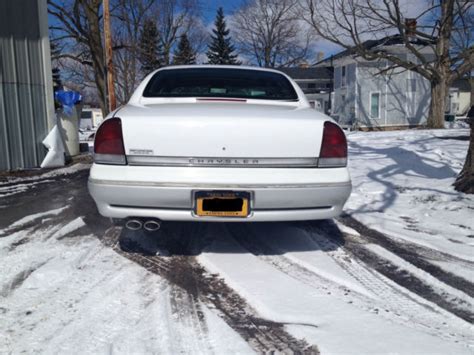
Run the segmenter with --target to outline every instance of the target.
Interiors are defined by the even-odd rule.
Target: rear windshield
[[[143,97],[197,97],[258,99],[273,100],[297,100],[298,97],[292,85],[286,77],[278,73],[262,71],[241,69],[215,68],[192,68],[186,69],[168,69],[157,72],[151,79],[144,91]]]

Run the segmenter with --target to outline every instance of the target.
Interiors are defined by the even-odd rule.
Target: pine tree
[[[180,40],[178,44],[177,51],[175,51],[173,59],[173,64],[177,65],[196,64],[196,54],[192,48],[188,38],[185,33],[180,36]]]
[[[238,65],[242,64],[237,60],[237,55],[233,53],[235,49],[231,43],[231,39],[226,24],[222,7],[220,7],[217,12],[215,23],[215,29],[212,30],[213,34],[211,37],[211,43],[208,50],[207,55],[209,64],[229,64]]]
[[[156,23],[152,19],[147,19],[144,23],[140,34],[139,53],[139,60],[141,64],[141,69],[144,75],[148,74],[152,71],[159,68],[161,66],[160,55],[160,47],[158,43],[158,32],[156,27]]]

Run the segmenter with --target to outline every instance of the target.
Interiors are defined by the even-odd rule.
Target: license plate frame
[[[232,218],[247,218],[251,213],[251,193],[247,191],[219,190],[201,190],[197,191],[194,191],[193,195],[194,209],[194,215],[198,217]],[[205,209],[204,202],[206,200],[235,200],[242,199],[242,206],[240,211],[222,211]]]

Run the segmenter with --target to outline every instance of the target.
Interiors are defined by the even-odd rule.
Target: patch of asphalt
[[[474,323],[474,314],[465,303],[465,301],[461,300],[445,291],[437,288],[414,275],[408,270],[401,269],[401,268],[364,247],[363,243],[355,239],[351,236],[340,231],[338,227],[331,221],[324,221],[315,226],[324,233],[331,236],[348,252],[355,258],[362,261],[369,267],[383,275],[394,282],[419,296],[429,301],[434,303],[445,310],[470,323]],[[374,234],[368,235],[372,230],[363,225],[351,223],[347,225],[361,234],[361,238],[371,243],[377,244],[387,249],[393,253],[452,287],[463,291],[466,281],[471,288],[472,284],[465,280],[449,273],[427,262],[415,253],[391,240],[379,232],[373,230]],[[448,278],[452,276],[457,279],[460,279],[461,287],[459,287],[459,282],[453,281]],[[356,226],[360,229],[358,230],[352,226]],[[432,273],[428,271],[437,271]]]
[[[460,259],[445,253],[410,243],[405,241],[401,242],[389,237],[382,233],[368,227],[358,221],[354,218],[346,214],[337,219],[345,225],[357,231],[363,239],[370,243],[377,244],[409,262],[413,265],[435,277],[444,283],[452,287],[460,290],[474,298],[474,284],[463,278],[446,271],[428,261],[430,259],[441,261],[455,262],[468,267],[474,268],[474,263]]]
[[[95,206],[90,204],[91,200],[88,194],[87,187],[87,182],[88,170],[83,170],[67,175],[48,178],[52,181],[41,184],[33,184],[26,190],[11,196],[2,197],[2,203],[8,205],[8,208],[3,209],[0,219],[0,229],[6,229],[14,222],[26,216],[70,206],[68,213],[78,216],[82,215],[88,210],[80,210],[83,208],[92,208],[96,210]],[[36,220],[32,225],[38,224]]]
[[[199,254],[208,242],[196,238],[202,225],[192,224],[182,229],[178,224],[172,224],[157,233],[140,233],[142,250],[134,246],[134,252],[125,251],[120,248],[120,238],[130,238],[130,233],[134,233],[118,227],[109,228],[100,239],[106,245],[113,248],[116,252],[150,271],[164,278],[173,285],[185,291],[193,301],[192,305],[196,310],[197,314],[201,314],[200,302],[217,311],[218,315],[233,329],[258,353],[292,353],[319,354],[317,347],[295,338],[286,332],[284,328],[285,324],[265,320],[258,316],[257,312],[253,309],[217,275],[208,273],[196,260],[194,255]],[[169,256],[152,255],[159,249]],[[155,245],[158,238],[160,246]],[[146,243],[147,238],[153,241]]]
[[[38,179],[42,179],[41,176],[54,171],[62,169],[69,168],[78,163],[91,164],[93,159],[91,154],[82,154],[72,158],[65,166],[57,168],[38,168],[21,170],[9,171],[4,171],[0,172],[0,186],[5,186],[8,184],[15,184],[20,182],[29,181],[34,177],[36,182]],[[13,181],[9,180],[13,179]]]

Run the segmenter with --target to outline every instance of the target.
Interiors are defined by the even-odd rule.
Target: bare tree
[[[234,17],[234,23],[236,36],[240,46],[241,52],[255,59],[259,66],[266,67],[284,67],[294,65],[302,62],[306,60],[308,55],[308,50],[311,38],[310,32],[304,29],[301,22],[294,13],[299,0],[247,0]]]
[[[428,80],[431,85],[431,100],[428,121],[428,126],[434,128],[444,128],[444,115],[448,90],[453,82],[471,72],[474,65],[474,48],[472,44],[473,18],[473,2],[462,0],[436,0],[426,1],[426,7],[415,19],[407,21],[404,17],[400,0],[303,0],[300,10],[300,14],[322,38],[352,51],[355,55],[367,60],[384,60],[392,64],[388,69],[399,67],[414,71]],[[364,40],[378,38],[388,34],[397,35],[410,55],[403,56],[381,50],[377,47],[368,50],[364,44]],[[473,192],[474,180],[472,157],[472,141],[466,164],[470,165],[464,168],[455,185],[458,190]],[[471,141],[473,137],[471,124]],[[415,27],[416,22],[421,25]],[[428,56],[425,49],[429,49]]]
[[[56,19],[50,27],[53,43],[62,43],[60,52],[55,59],[66,59],[92,69],[93,79],[98,92],[100,107],[105,115],[107,113],[106,80],[106,71],[104,57],[104,49],[102,40],[101,21],[102,17],[101,0],[48,0],[48,13]]]
[[[163,0],[158,2],[155,11],[156,15],[156,19],[159,36],[160,45],[162,49],[163,64],[168,66],[171,62],[171,57],[172,51],[180,36],[181,32],[190,33],[192,28],[196,25],[199,9],[199,0]]]
[[[471,107],[468,113],[468,117],[470,126],[470,141],[465,163],[454,184],[455,189],[459,191],[467,193],[474,194],[474,78],[470,77],[471,93]]]
[[[428,122],[429,127],[438,128],[444,127],[444,114],[447,91],[453,82],[472,70],[474,62],[474,48],[469,45],[454,51],[452,44],[457,33],[464,33],[473,29],[472,17],[466,16],[472,8],[472,2],[457,0],[432,0],[426,9],[419,14],[415,20],[421,23],[417,28],[412,27],[415,22],[404,19],[399,0],[304,0],[300,14],[316,31],[321,37],[347,49],[351,49],[353,53],[367,60],[386,60],[396,67],[401,67],[418,73],[430,81],[432,97]],[[378,38],[387,34],[397,34],[411,55],[403,56],[379,50],[379,48],[367,49],[364,45],[364,40]],[[431,48],[431,55],[426,55],[425,47]],[[416,45],[422,41],[424,46]]]
[[[116,7],[114,11],[114,39],[116,44],[114,54],[114,59],[116,79],[115,83],[118,102],[123,105],[127,102],[142,79],[139,60],[140,56],[140,31],[148,13],[153,7],[155,0],[116,0]]]

